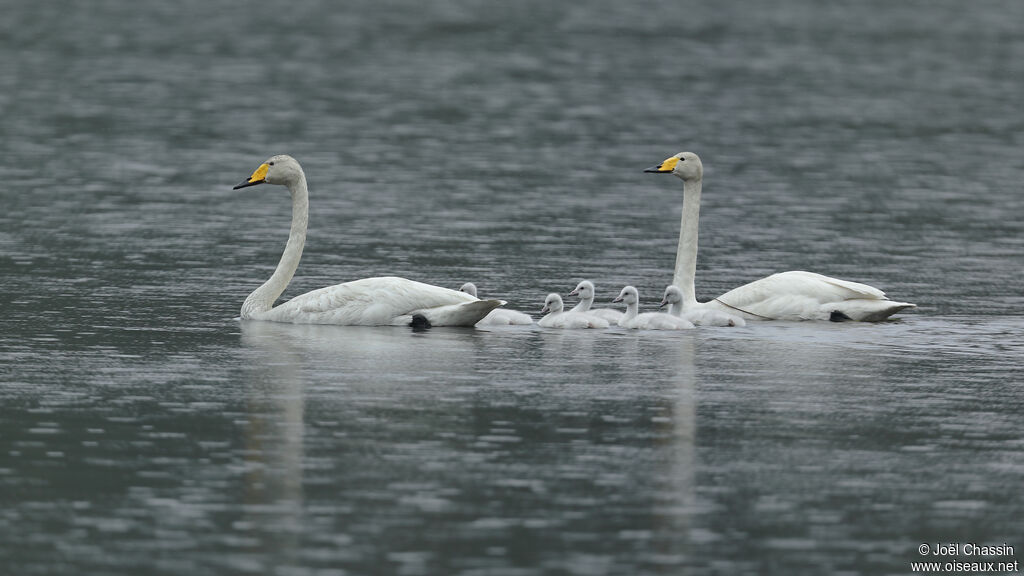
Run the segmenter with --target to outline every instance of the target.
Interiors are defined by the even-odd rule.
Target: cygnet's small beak
[[[549,310],[548,306],[546,305],[540,310],[540,314],[546,314]]]
[[[239,189],[264,183],[269,166],[265,163],[259,166],[250,177],[233,187],[233,191]]]
[[[616,303],[621,302],[623,301],[623,297],[621,295],[616,297],[612,300],[612,303]]]
[[[646,173],[671,173],[674,169],[679,160],[679,159],[673,156],[667,159],[660,164],[646,169],[643,171]]]
[[[660,303],[659,306],[659,308],[663,308],[669,304],[666,300],[663,299]]]
[[[573,289],[572,291],[568,293],[568,296],[576,296],[579,294],[579,290],[577,289]]]

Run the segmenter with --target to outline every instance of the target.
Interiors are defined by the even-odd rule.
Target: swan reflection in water
[[[452,541],[479,533],[474,524],[486,521],[500,527],[486,537],[496,546],[513,537],[523,517],[545,522],[533,532],[590,532],[622,527],[599,506],[580,512],[579,501],[595,493],[606,494],[610,502],[630,502],[637,529],[659,533],[659,552],[685,555],[694,497],[696,411],[693,332],[646,335],[585,331],[444,329],[421,332],[385,327],[341,327],[241,321],[241,339],[250,361],[251,411],[247,434],[253,471],[249,491],[279,515],[268,519],[259,508],[251,521],[269,523],[267,531],[314,523],[310,510],[343,510],[329,526],[351,538],[350,554],[358,554],[369,535],[400,531],[417,545],[436,545],[439,532]],[[427,530],[424,522],[439,522],[436,511],[444,511],[444,526]],[[667,514],[652,499],[672,502]],[[564,546],[552,535],[552,547]],[[273,546],[291,546],[285,538]],[[573,431],[580,424],[590,432]]]
[[[401,380],[405,374],[417,375],[418,381],[425,375],[457,374],[462,370],[472,372],[476,355],[481,353],[481,339],[474,337],[475,328],[430,330],[419,332],[406,328],[293,324],[253,321],[241,321],[242,344],[272,354],[288,355],[306,370],[325,371],[339,384],[348,386],[362,383],[377,384],[390,380]]]

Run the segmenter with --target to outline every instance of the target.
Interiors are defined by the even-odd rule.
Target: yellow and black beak
[[[261,184],[266,182],[265,179],[269,168],[268,164],[265,163],[260,165],[248,179],[233,187],[234,190],[240,189],[246,187]]]
[[[656,166],[653,166],[644,170],[645,173],[672,173],[680,159],[674,156],[665,160],[660,164]]]

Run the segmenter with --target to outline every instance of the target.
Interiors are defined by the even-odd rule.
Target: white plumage
[[[608,321],[598,317],[585,313],[568,311],[564,311],[564,304],[560,296],[556,293],[552,293],[547,296],[541,313],[548,313],[537,322],[540,327],[551,328],[572,329],[605,328],[609,327]]]
[[[611,324],[617,324],[623,315],[620,311],[609,309],[596,309],[592,307],[595,297],[595,286],[590,280],[583,280],[578,284],[574,290],[569,293],[570,296],[579,295],[580,301],[569,311],[574,312],[584,312],[605,319]]]
[[[285,185],[290,192],[292,199],[292,220],[289,238],[279,263],[270,279],[250,294],[242,305],[241,319],[313,324],[358,325],[399,325],[411,323],[415,317],[434,326],[472,326],[503,302],[499,300],[481,300],[462,292],[397,277],[379,277],[363,279],[318,289],[298,296],[276,307],[272,304],[285,290],[298,266],[305,242],[308,220],[308,193],[306,180],[300,164],[288,155],[278,155],[267,160],[248,179],[237,185],[235,189],[266,183]]]
[[[533,318],[527,314],[517,311],[504,308],[496,308],[489,313],[475,325],[480,326],[507,325],[528,325],[533,324]],[[477,298],[477,288],[473,282],[466,282],[460,287],[460,291],[471,295]]]
[[[620,293],[612,302],[622,302],[626,304],[626,311],[619,323],[620,327],[632,329],[663,330],[672,330],[691,329],[695,326],[686,319],[659,312],[639,313],[639,295],[637,289],[632,286],[625,286]]]
[[[746,323],[742,317],[705,306],[692,307],[684,313],[682,307],[683,295],[681,290],[676,285],[668,285],[665,290],[663,299],[660,303],[660,307],[668,306],[667,313],[674,316],[685,318],[696,326],[745,326]]]
[[[682,310],[684,315],[695,309],[705,308],[727,312],[751,320],[838,320],[881,321],[901,310],[917,307],[913,304],[888,300],[882,291],[867,285],[833,278],[810,272],[796,271],[778,273],[736,288],[707,303],[697,303],[694,289],[700,202],[703,170],[699,156],[690,152],[681,152],[644,172],[672,174],[684,181],[684,201],[673,283],[682,290]]]

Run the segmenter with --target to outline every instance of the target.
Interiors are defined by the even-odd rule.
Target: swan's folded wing
[[[377,277],[363,279],[318,289],[299,296],[269,311],[267,319],[289,322],[346,325],[388,325],[393,323],[395,318],[411,314],[417,311],[478,301],[478,299],[465,293],[397,277]]]
[[[811,299],[820,303],[853,299],[885,299],[885,294],[880,290],[864,284],[829,277],[814,273],[801,271],[792,271],[774,274],[736,288],[722,295],[717,299],[731,305],[741,307],[781,296],[787,296]]]
[[[795,320],[804,319],[828,319],[828,313],[823,311],[823,305],[851,300],[887,300],[883,291],[864,284],[842,280],[804,271],[791,271],[774,274],[736,288],[718,297],[716,301],[724,306],[727,312],[744,312],[758,318]]]
[[[814,283],[822,283],[834,287],[833,294],[837,297],[842,296],[842,299],[853,299],[857,298],[870,299],[886,299],[885,293],[881,290],[865,284],[830,277],[815,273],[803,271],[792,271],[775,274],[774,276],[801,283],[807,289],[820,291]]]

